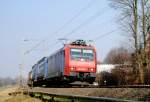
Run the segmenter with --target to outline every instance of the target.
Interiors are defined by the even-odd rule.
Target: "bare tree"
[[[111,0],[111,2],[113,5],[112,7],[121,11],[122,18],[121,22],[124,21],[123,23],[123,25],[125,21],[126,26],[125,26],[127,30],[126,30],[128,34],[132,35],[131,36],[127,37],[130,39],[130,37],[133,41],[132,45],[133,45],[135,50],[134,57],[134,61],[133,65],[135,65],[134,69],[138,70],[136,74],[139,74],[140,76],[140,81],[143,85],[145,81],[144,79],[145,75],[145,69],[149,67],[148,66],[150,62],[149,57],[150,57],[146,52],[147,46],[149,46],[150,44],[150,40],[149,42],[150,36],[149,30],[150,26],[150,0]],[[150,53],[150,48],[149,51]]]
[[[140,35],[142,35],[142,39],[144,47],[144,50],[147,46],[148,45],[148,41],[147,41],[149,36],[148,27],[149,29],[149,25],[150,21],[149,23],[150,17],[150,7],[149,0],[141,0],[141,13],[142,11],[141,15],[140,19],[141,17],[141,23],[142,27],[141,25],[142,31],[141,29],[142,34]]]
[[[131,62],[130,61],[130,54],[129,53],[125,48],[121,47],[119,48],[114,48],[111,50],[110,51],[107,55],[104,62],[110,64],[123,64]]]
[[[126,31],[131,34],[131,37],[134,42],[133,45],[134,45],[134,49],[137,51],[139,48],[138,39],[139,41],[138,28],[138,10],[137,12],[138,8],[138,5],[137,0],[110,0],[112,1],[111,4],[113,8],[121,10],[121,17],[120,19],[122,20],[119,20],[122,24],[123,22],[123,27],[126,27]],[[125,22],[127,23],[124,24],[124,22]]]

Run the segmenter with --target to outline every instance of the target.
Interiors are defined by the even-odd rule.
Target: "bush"
[[[97,81],[99,85],[117,85],[117,83],[118,83],[116,79],[111,73],[105,71],[103,72],[102,72],[98,74],[97,73],[96,81]]]

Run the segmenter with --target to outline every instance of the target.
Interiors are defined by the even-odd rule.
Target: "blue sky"
[[[118,13],[113,9],[109,7],[109,0],[0,0],[0,47],[1,52],[0,65],[0,76],[10,76],[14,77],[19,75],[19,63],[23,63],[24,72],[25,77],[32,66],[38,60],[45,55],[49,55],[54,52],[58,49],[63,46],[60,41],[55,45],[51,45],[56,42],[57,42],[59,38],[63,38],[64,37],[70,40],[79,39],[92,40],[102,35],[106,34],[110,32],[118,27],[116,22]],[[93,42],[97,50],[98,55],[98,59],[101,61],[104,59],[108,52],[111,48],[116,47],[120,45],[121,39],[120,33],[118,28],[118,31],[114,32],[111,34],[102,38],[101,37]],[[22,54],[29,50],[34,46],[41,40],[46,40],[46,41],[29,53],[25,55]],[[82,12],[62,29],[60,29],[63,25],[76,15],[80,12]],[[32,40],[24,43],[23,39],[30,39]],[[85,9],[83,8],[88,7]]]

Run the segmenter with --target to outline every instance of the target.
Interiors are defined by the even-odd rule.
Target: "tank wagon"
[[[41,85],[46,84],[44,85],[57,84],[64,84],[71,83],[75,81],[85,81],[91,83],[92,83],[95,81],[96,73],[97,62],[96,55],[96,51],[94,47],[90,45],[87,45],[85,41],[81,40],[77,40],[69,44],[64,45],[64,47],[63,47],[54,53],[47,57],[44,57],[35,64],[32,68],[31,72],[29,72],[28,84],[31,85]]]

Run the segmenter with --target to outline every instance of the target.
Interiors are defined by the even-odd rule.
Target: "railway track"
[[[119,85],[117,86],[96,86],[99,88],[150,88],[150,85]]]
[[[113,85],[100,85],[86,84],[71,84],[70,87],[79,88],[150,88],[150,85],[117,85],[119,86]]]
[[[139,102],[137,101],[125,100],[113,98],[103,97],[98,97],[86,96],[76,95],[60,94],[53,94],[46,92],[42,92],[28,91],[24,91],[25,96],[26,95],[30,95],[31,97],[35,97],[40,99],[45,102],[49,101],[52,102]]]
[[[72,88],[49,88],[35,87],[33,88],[25,87],[21,89],[20,92],[11,93],[8,95],[15,95],[16,97],[16,94],[25,93],[23,94],[38,98],[44,101],[57,102],[92,102],[139,102],[137,101],[133,101],[134,100],[139,100],[143,102],[150,102],[150,97],[149,92],[150,94],[150,89],[148,88],[111,88],[76,88],[78,87]],[[108,97],[112,97],[113,98],[108,98]],[[128,100],[123,100],[126,99]],[[129,100],[133,100],[131,101]],[[106,97],[103,97],[104,96]],[[119,98],[121,99],[118,99]]]
[[[150,85],[98,85],[97,83],[91,84],[90,84],[86,82],[83,82],[77,81],[72,83],[66,84],[58,84],[60,85],[53,84],[48,85],[50,86],[43,85],[45,86],[41,86],[41,87],[45,88],[43,87],[48,88],[150,88]]]
[[[45,86],[41,86],[42,88],[46,87],[44,88],[150,88],[150,85],[116,85],[118,86],[114,85],[97,85],[82,83],[83,84],[73,83],[75,84],[71,84],[56,86],[58,85]]]

